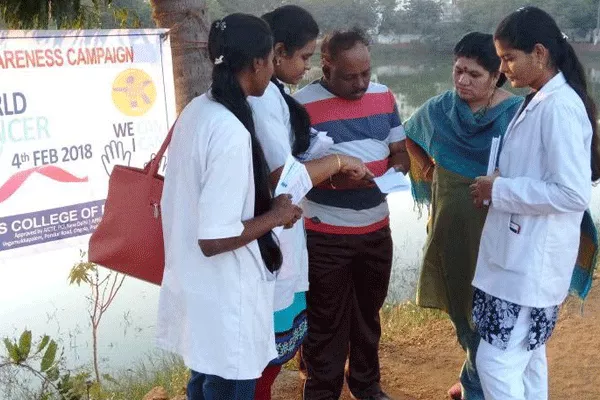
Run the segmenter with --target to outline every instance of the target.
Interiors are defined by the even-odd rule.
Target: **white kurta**
[[[290,115],[288,106],[276,85],[271,82],[262,97],[249,97],[249,102],[252,106],[256,132],[264,152],[271,173],[284,165],[288,156],[292,153],[291,145],[293,138],[290,120]],[[284,309],[292,304],[295,292],[303,292],[308,290],[308,259],[303,218],[290,229],[283,230],[279,236],[280,246],[283,256],[283,263],[277,277],[275,293],[275,312]]]
[[[238,249],[208,258],[199,249],[198,240],[234,237],[240,235],[244,228],[242,222],[254,217],[254,185],[250,134],[237,118],[223,106],[203,95],[193,100],[183,111],[177,123],[169,150],[169,157],[161,206],[165,244],[166,266],[160,294],[157,330],[157,344],[160,348],[180,354],[189,368],[201,373],[216,375],[226,379],[241,380],[258,378],[269,361],[277,357],[273,328],[273,302],[274,278],[264,266],[256,240]]]
[[[473,285],[491,295],[523,306],[543,308],[562,303],[567,295],[580,241],[580,226],[583,214],[591,199],[591,170],[590,166],[592,130],[583,102],[576,93],[566,82],[563,74],[559,73],[536,94],[522,113],[516,115],[506,132],[499,160],[500,177],[495,180],[492,192],[492,200],[483,231]]]

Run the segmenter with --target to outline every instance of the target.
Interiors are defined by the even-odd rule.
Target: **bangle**
[[[341,171],[342,166],[341,164],[341,160],[338,154],[335,154],[336,160],[337,158],[338,168],[338,172]]]

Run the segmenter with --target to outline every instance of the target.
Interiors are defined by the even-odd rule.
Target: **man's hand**
[[[389,146],[390,153],[388,165],[391,169],[392,166],[396,171],[401,172],[405,174],[410,170],[410,160],[408,152],[406,146],[406,139],[401,141],[392,143]]]

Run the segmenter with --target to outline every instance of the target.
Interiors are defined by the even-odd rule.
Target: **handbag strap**
[[[156,154],[146,166],[143,171],[150,176],[153,177],[157,175],[161,160],[171,141],[174,130],[177,120],[177,118],[170,129],[159,150]]]

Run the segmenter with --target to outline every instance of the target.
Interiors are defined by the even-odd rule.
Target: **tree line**
[[[465,32],[475,30],[491,32],[504,16],[524,5],[535,5],[543,8],[555,17],[561,27],[579,38],[589,37],[598,24],[600,0],[505,0],[501,1],[489,0],[257,0],[206,0],[209,18],[218,18],[233,12],[243,12],[259,15],[284,4],[292,3],[305,7],[314,15],[324,32],[351,26],[359,27],[375,35],[400,35],[407,34],[418,35],[430,43],[453,42]],[[153,27],[151,3],[147,0],[44,0],[40,1],[4,0],[0,8],[0,16],[10,28],[45,28],[52,25],[59,28],[63,26],[115,28],[120,27]]]

